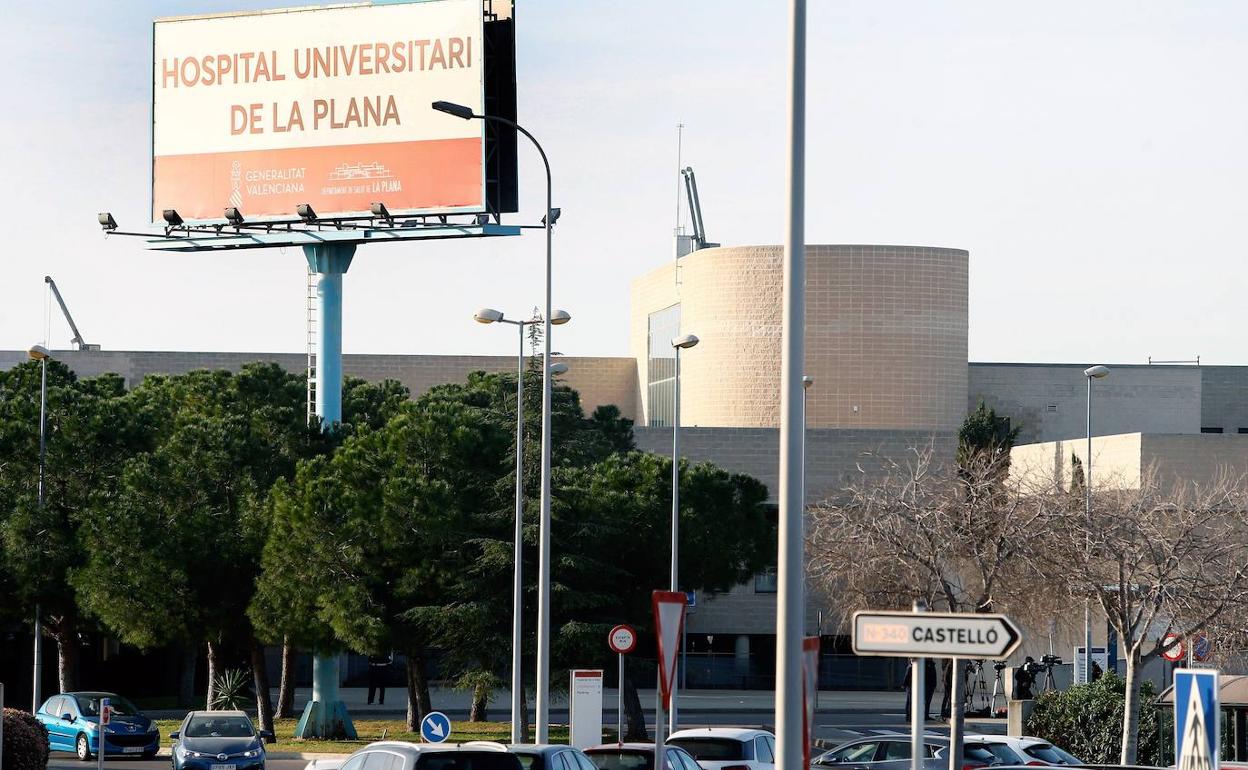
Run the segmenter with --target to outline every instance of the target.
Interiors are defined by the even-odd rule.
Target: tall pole
[[[910,700],[911,710],[910,714],[911,724],[911,770],[925,770],[923,734],[927,715],[925,658],[914,658],[911,662],[912,667]],[[918,600],[913,603],[913,612],[922,613],[928,611],[925,601]]]
[[[801,768],[804,755],[802,742],[803,724],[802,650],[803,634],[803,527],[802,470],[804,463],[802,420],[802,377],[804,370],[805,332],[804,160],[806,0],[791,0],[792,54],[790,77],[790,101],[788,177],[788,220],[784,244],[782,335],[783,341],[780,403],[779,522],[775,723],[777,727],[776,767],[784,770]]]
[[[342,280],[352,261],[355,251],[355,244],[326,244],[304,246],[304,252],[310,269],[319,275],[317,286],[318,334],[316,368],[316,413],[321,417],[323,430],[329,431],[342,421]],[[340,694],[340,675],[337,655],[318,651],[313,657],[312,698],[306,705],[296,728],[295,736],[301,738],[356,738],[356,731]]]
[[[517,324],[519,344],[516,397],[517,401],[515,492],[514,559],[513,597],[511,704],[511,743],[518,744],[525,742],[526,736],[522,735],[523,690],[522,661],[522,554],[524,490],[523,486],[524,380],[524,333],[526,324],[521,322]]]
[[[679,441],[680,419],[680,360],[681,346],[675,345],[673,422],[672,437],[672,494],[671,517],[671,536],[670,591],[674,592],[679,591],[678,571],[679,519],[679,464],[680,458]],[[677,728],[677,683],[675,677],[670,684],[671,694],[669,709],[669,733],[674,733]]]
[[[1086,428],[1085,493],[1085,517],[1087,525],[1085,540],[1085,550],[1086,558],[1090,558],[1091,508],[1092,460],[1092,408],[1091,404],[1093,375],[1087,375]],[[1090,599],[1085,596],[1085,624],[1084,683],[1091,683],[1092,635],[1090,617]]]
[[[545,311],[543,317],[543,371],[541,461],[539,572],[538,635],[536,712],[537,719],[536,742],[540,744],[548,743],[549,715],[549,667],[551,608],[551,413],[552,392],[551,371],[552,260],[552,239],[553,211],[551,171],[546,155],[534,137],[522,128],[515,126],[532,141],[542,158],[546,173],[546,208],[544,217],[546,242],[545,273]]]
[[[47,391],[47,356],[41,358],[41,382],[38,481],[37,499],[38,509],[42,512],[45,501],[46,431]],[[41,606],[36,602],[34,622],[32,708],[32,713],[37,711],[42,702],[42,672],[43,668]]]

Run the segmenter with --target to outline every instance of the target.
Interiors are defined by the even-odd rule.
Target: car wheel
[[[86,735],[80,733],[77,737],[75,747],[76,757],[81,761],[90,761],[91,755],[88,739]]]

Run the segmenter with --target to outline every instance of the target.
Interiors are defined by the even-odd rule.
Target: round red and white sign
[[[637,635],[634,629],[627,625],[618,625],[611,629],[608,640],[610,648],[615,652],[619,654],[626,654],[632,652],[635,648],[637,641]]]
[[[1182,659],[1186,655],[1185,644],[1179,635],[1171,633],[1166,635],[1163,640],[1163,648],[1168,645],[1177,642],[1167,650],[1162,653],[1162,657],[1166,660],[1172,662],[1176,662]]]

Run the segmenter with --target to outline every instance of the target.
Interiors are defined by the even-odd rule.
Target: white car
[[[964,738],[964,758],[968,760],[977,760],[987,764],[1016,765],[1082,765],[1082,761],[1060,748],[1042,739],[1027,736],[1015,737],[1000,735],[969,735]]]
[[[775,770],[775,736],[766,730],[726,727],[682,730],[676,731],[665,740],[667,744],[678,746],[690,753],[704,770]]]

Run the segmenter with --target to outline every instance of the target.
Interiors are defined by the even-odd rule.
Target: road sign
[[[447,741],[451,734],[451,724],[449,718],[442,712],[433,711],[428,713],[421,722],[420,729],[422,739],[428,743],[439,743]]]
[[[1218,672],[1214,669],[1177,669],[1174,675],[1174,687],[1176,770],[1218,770],[1220,757],[1220,718]]]
[[[670,705],[671,690],[675,679],[677,655],[682,632],[687,598],[685,592],[653,591],[652,602],[658,645],[658,652],[662,705],[666,710]]]
[[[102,698],[100,702],[99,715],[99,719],[100,725],[105,726],[109,725],[111,721],[111,706],[109,698]]]
[[[685,591],[687,608],[689,609],[693,609],[697,607],[697,595],[695,591]]]
[[[1193,639],[1192,646],[1192,650],[1195,660],[1199,662],[1207,662],[1211,659],[1213,651],[1212,647],[1212,643],[1208,636],[1202,632]]]
[[[569,744],[582,749],[602,744],[603,670],[570,670],[569,713],[570,723]]]
[[[609,634],[609,645],[612,651],[621,655],[630,653],[636,648],[637,636],[635,630],[630,626],[621,624],[612,628]]]
[[[1003,659],[1013,653],[1021,643],[1021,630],[1004,615],[967,613],[921,613],[868,611],[854,613],[853,651],[860,655],[903,657],[982,658]]]
[[[1166,660],[1172,662],[1176,662],[1182,659],[1186,653],[1185,644],[1179,635],[1172,633],[1168,633],[1163,639],[1163,649],[1168,645],[1174,644],[1169,649],[1162,652],[1162,657]]]

